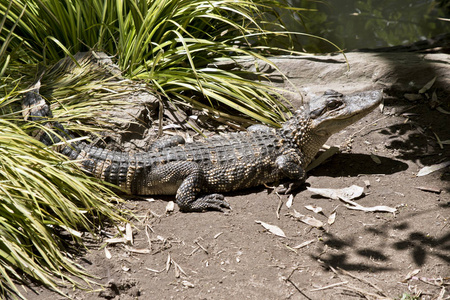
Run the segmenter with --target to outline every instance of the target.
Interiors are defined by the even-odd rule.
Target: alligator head
[[[318,151],[331,135],[341,130],[362,118],[370,112],[382,102],[382,90],[356,93],[348,95],[344,95],[333,90],[328,90],[321,96],[311,99],[309,103],[302,109],[296,112],[293,117],[284,124],[282,130],[284,134],[292,137],[305,155],[308,162],[313,158]]]

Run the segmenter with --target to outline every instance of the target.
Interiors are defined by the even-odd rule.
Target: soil
[[[450,167],[445,168],[421,177],[415,176],[422,167],[448,161],[450,156],[450,145],[438,145],[436,135],[442,141],[450,141],[449,116],[429,106],[425,101],[413,103],[398,95],[386,95],[383,112],[378,109],[330,139],[327,145],[338,145],[342,151],[311,171],[306,184],[317,188],[342,188],[354,185],[364,187],[365,195],[354,201],[365,207],[382,205],[397,208],[397,213],[369,212],[348,209],[343,202],[320,197],[304,189],[296,193],[290,208],[285,205],[290,195],[278,195],[270,188],[262,187],[225,195],[232,208],[226,212],[180,213],[177,208],[171,213],[166,213],[166,207],[173,197],[131,198],[123,206],[135,212],[132,246],[121,243],[106,246],[112,258],[107,258],[103,243],[91,244],[87,252],[76,259],[102,286],[92,285],[93,291],[66,289],[67,296],[77,299],[398,299],[405,295],[420,295],[421,299],[438,299],[440,293],[444,293],[440,299],[450,299]],[[43,288],[37,288],[25,294],[31,299],[65,299],[63,297]],[[292,218],[294,210],[324,222],[323,228],[316,228]],[[273,234],[255,221],[260,221],[280,227],[287,237],[281,237]],[[321,207],[323,212],[317,214],[306,209],[307,204]],[[335,222],[329,225],[327,221],[332,212],[336,212]],[[450,112],[448,97],[442,107]],[[109,228],[108,232],[115,234],[115,228]]]

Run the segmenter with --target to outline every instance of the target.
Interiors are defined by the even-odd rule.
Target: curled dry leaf
[[[419,91],[420,94],[422,94],[429,90],[433,85],[437,77],[435,75],[435,77],[424,85]]]
[[[308,205],[304,207],[309,210],[314,212],[315,213],[319,213],[323,211],[324,210],[320,207],[315,205]]]
[[[131,225],[130,223],[127,223],[125,229],[126,227],[125,234],[125,238],[132,246],[133,242],[133,235]]]
[[[445,114],[449,114],[450,116],[450,112],[445,110],[441,107],[437,107],[436,110],[438,110],[440,112]]]
[[[142,248],[144,249],[137,249],[132,247],[126,246],[125,245],[125,249],[130,252],[141,254],[147,254],[151,253],[150,249]]]
[[[285,233],[277,226],[273,225],[260,221],[255,220],[256,223],[260,224],[266,229],[273,234],[274,234],[281,237],[286,237]]]
[[[122,266],[122,270],[125,272],[131,271],[130,270],[130,268],[126,266]]]
[[[359,197],[363,194],[364,190],[364,188],[356,185],[352,185],[352,186],[346,188],[338,189],[331,189],[315,188],[307,187],[308,190],[316,194],[318,194],[326,198],[329,198],[334,200],[345,199],[349,200],[354,199]]]
[[[409,280],[414,276],[418,274],[421,270],[420,269],[416,269],[411,271],[405,276],[405,278],[401,281],[404,283],[405,283]]]
[[[330,226],[331,225],[335,222],[336,216],[336,212],[333,212],[328,218],[327,222]]]
[[[112,256],[109,250],[105,247],[104,249],[106,258],[109,259],[113,258],[112,257]]]
[[[310,244],[314,242],[315,240],[313,239],[311,240],[309,240],[302,243],[296,246],[292,247],[294,249],[299,249],[305,247]]]
[[[170,213],[174,211],[175,204],[174,201],[169,201],[167,205],[166,206],[166,213]]]
[[[121,237],[119,238],[114,238],[106,239],[105,242],[109,244],[126,243],[127,243],[127,239],[125,237]]]
[[[331,147],[326,150],[326,151],[319,155],[319,157],[309,164],[307,168],[306,169],[307,172],[313,169],[321,164],[326,160],[337,153],[338,151],[339,153],[339,148],[334,146]]]
[[[189,282],[190,281],[183,280],[182,283],[182,285],[189,288],[193,288],[195,287],[193,283]]]
[[[322,228],[323,226],[323,222],[314,218],[315,217],[307,216],[302,217],[304,218],[298,219],[302,222],[311,226],[318,228]]]
[[[419,187],[415,187],[418,189],[423,191],[435,193],[439,194],[443,191],[441,189],[433,187],[417,186]]]
[[[365,207],[353,201],[342,198],[340,200],[348,204],[344,205],[349,209],[365,211],[366,212],[388,212],[393,213],[397,212],[397,209],[386,206],[379,206],[369,207]]]
[[[286,203],[286,205],[289,209],[292,205],[293,203],[293,198],[295,197],[291,194],[290,194]]]
[[[381,206],[365,207],[358,204],[355,206],[349,205],[345,205],[347,208],[355,210],[359,210],[367,212],[388,212],[393,213],[397,212],[397,209],[395,208],[390,207],[386,206]]]
[[[323,222],[314,218],[314,217],[304,215],[294,210],[294,214],[291,214],[291,217],[292,216],[298,220],[308,225],[318,228],[322,228],[323,226]]]
[[[423,167],[417,174],[418,178],[420,176],[424,176],[436,171],[444,168],[450,165],[450,161],[446,161],[439,164],[437,164],[430,166]]]

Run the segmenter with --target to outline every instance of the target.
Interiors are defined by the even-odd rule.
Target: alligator
[[[81,141],[70,141],[74,136],[59,123],[47,121],[55,131],[41,131],[39,140],[48,146],[68,140],[57,150],[70,159],[78,161],[84,172],[113,184],[133,195],[174,195],[181,212],[199,212],[207,210],[222,210],[231,206],[224,199],[223,193],[286,180],[291,183],[286,192],[305,183],[305,169],[330,136],[365,116],[382,102],[382,91],[371,91],[344,95],[333,90],[328,90],[321,96],[312,99],[298,110],[278,129],[262,125],[252,125],[245,131],[217,135],[192,142],[187,142],[180,136],[157,139],[146,152],[130,153],[103,149]],[[50,107],[39,94],[39,85],[35,85],[22,97],[23,113],[26,120],[41,121],[52,117]]]

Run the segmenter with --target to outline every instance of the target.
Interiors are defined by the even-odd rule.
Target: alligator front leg
[[[276,160],[276,164],[278,168],[282,173],[286,177],[293,181],[286,186],[278,191],[282,193],[289,193],[295,190],[305,183],[306,173],[302,165],[302,161],[301,156],[295,152],[291,152],[286,154],[278,156]]]

